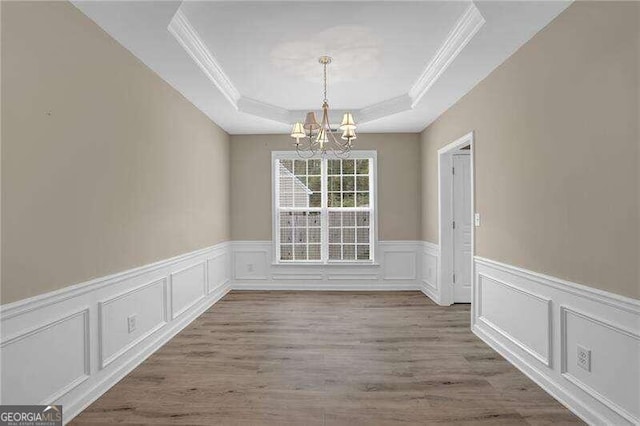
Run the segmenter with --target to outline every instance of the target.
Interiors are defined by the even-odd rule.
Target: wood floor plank
[[[73,425],[125,424],[184,425],[338,425],[472,424],[511,425],[580,424],[576,417],[471,333],[469,305],[437,306],[419,292],[285,292],[233,291],[207,311],[72,421]]]

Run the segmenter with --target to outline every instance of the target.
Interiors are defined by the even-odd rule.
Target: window
[[[352,151],[347,159],[313,157],[309,159],[300,159],[295,152],[273,152],[274,232],[276,261],[282,263],[310,263],[373,262],[375,242],[375,190],[376,154],[371,151]]]

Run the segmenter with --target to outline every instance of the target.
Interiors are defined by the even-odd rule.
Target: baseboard
[[[69,421],[226,294],[231,288],[229,273],[229,243],[225,243],[120,273],[3,306],[0,308],[2,376],[0,403],[8,405],[31,404],[63,404],[64,423]],[[134,317],[135,326],[129,331],[129,317]]]
[[[640,301],[632,299],[483,258],[476,257],[474,279],[472,329],[475,334],[518,368],[559,401],[589,424],[613,425],[640,424],[640,381]],[[578,347],[590,351],[591,361],[587,370],[578,365]]]
[[[305,283],[302,281],[291,282],[271,281],[267,283],[253,282],[235,282],[233,285],[233,290],[244,291],[242,290],[275,291],[416,291],[421,290],[416,284],[412,283],[394,282],[378,284],[364,283],[342,283],[338,284],[324,283]]]

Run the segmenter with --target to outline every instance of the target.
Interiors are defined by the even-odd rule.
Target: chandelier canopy
[[[335,134],[331,127],[329,119],[329,108],[327,96],[327,66],[332,62],[332,58],[328,56],[320,56],[319,63],[323,65],[324,74],[324,98],[322,106],[322,119],[320,123],[317,121],[315,112],[307,112],[304,122],[295,122],[290,136],[295,139],[294,144],[298,153],[302,158],[305,151],[308,157],[312,156],[319,152],[324,156],[327,152],[331,152],[337,156],[345,156],[350,152],[352,145],[352,141],[356,139],[356,127],[354,119],[350,112],[344,113],[342,121],[339,128],[342,132],[341,141],[337,139]]]

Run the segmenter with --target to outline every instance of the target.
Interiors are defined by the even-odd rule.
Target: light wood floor
[[[471,333],[469,305],[439,307],[418,292],[231,292],[121,381],[74,420],[73,425],[127,423],[131,424],[248,425],[339,425],[448,424],[532,425],[580,423],[577,418]]]

